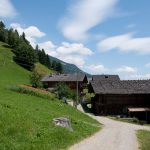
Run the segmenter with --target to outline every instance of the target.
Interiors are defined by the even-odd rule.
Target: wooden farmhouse
[[[95,93],[95,97],[91,99],[92,103],[92,107],[95,114],[108,115],[113,115],[130,114],[131,116],[135,116],[142,119],[150,120],[150,80],[121,80],[120,81],[119,76],[109,75],[101,75],[97,76],[93,76],[92,80],[89,85],[89,92],[91,93]]]
[[[47,84],[49,88],[53,88],[55,87],[57,83],[65,83],[68,87],[69,85],[70,89],[75,90],[77,90],[77,86],[80,93],[86,85],[87,87],[88,80],[86,75],[82,73],[75,73],[73,74],[59,74],[49,75],[43,78],[42,81],[43,84]]]

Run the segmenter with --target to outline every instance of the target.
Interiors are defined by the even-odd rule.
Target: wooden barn
[[[47,84],[49,88],[53,88],[55,87],[57,83],[61,83],[62,82],[66,84],[68,86],[73,90],[76,90],[78,85],[78,89],[80,93],[86,85],[87,87],[88,80],[86,75],[82,73],[75,73],[73,74],[59,74],[49,75],[45,77],[41,80],[43,84]]]
[[[140,116],[142,120],[143,119],[150,120],[150,80],[121,80],[116,76],[103,75],[101,76],[93,77],[93,79],[90,83],[89,88],[89,92],[91,93],[95,93],[95,97],[93,98],[92,99],[92,107],[95,114],[108,115],[116,115],[129,114],[129,112],[132,116],[136,115],[140,120]],[[140,115],[143,114],[145,115]],[[142,117],[144,116],[145,118]]]

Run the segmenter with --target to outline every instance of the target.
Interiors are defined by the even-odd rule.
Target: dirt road
[[[150,130],[150,127],[143,126],[127,123],[116,121],[113,120],[105,117],[94,116],[90,115],[92,117],[97,120],[101,123],[103,124],[103,129],[91,137],[71,147],[69,150],[138,150],[138,144],[136,136],[136,130],[142,129],[145,130]]]

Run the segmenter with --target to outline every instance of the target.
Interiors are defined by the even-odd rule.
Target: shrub
[[[92,98],[96,95],[93,93],[88,93],[88,89],[84,89],[83,92],[83,99],[86,101],[91,101],[91,97]]]
[[[74,93],[66,84],[62,83],[58,83],[55,88],[55,92],[57,93],[59,99],[62,99],[64,97],[69,98],[74,100],[76,97],[75,91]]]
[[[48,83],[43,83],[43,87],[44,89],[48,89]]]
[[[30,77],[30,81],[32,85],[32,87],[37,88],[37,87],[41,87],[42,86],[41,81],[42,76],[34,69]]]
[[[133,119],[133,123],[138,123],[139,125],[139,120],[138,119],[134,117]]]

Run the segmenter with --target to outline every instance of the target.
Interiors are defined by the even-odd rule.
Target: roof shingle
[[[49,81],[54,82],[52,81],[59,82],[71,82],[69,81],[73,82],[77,81],[81,82],[80,81],[82,82],[85,78],[87,79],[86,75],[82,73],[76,73],[72,74],[59,74],[49,75],[45,77],[40,81],[45,82],[49,82],[47,81],[51,82]]]
[[[92,87],[94,93],[97,94],[150,94],[150,80],[130,80],[126,81],[128,80],[116,81],[118,80],[114,81],[106,81],[100,80],[102,81],[91,81],[90,84]]]
[[[113,81],[120,80],[119,76],[117,75],[93,75],[92,80],[95,81],[103,81],[101,80],[108,81]]]

